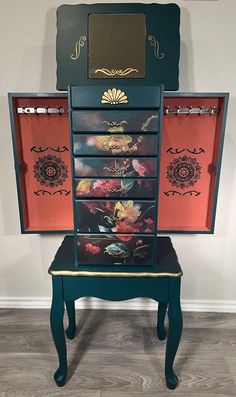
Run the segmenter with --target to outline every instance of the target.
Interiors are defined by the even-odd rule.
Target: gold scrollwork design
[[[121,76],[125,76],[131,73],[138,73],[138,69],[134,68],[126,68],[125,70],[117,69],[110,69],[112,70],[105,68],[95,69],[95,74],[100,73],[102,73],[108,76],[110,76],[112,77],[116,75]]]
[[[145,121],[147,122],[144,122],[141,128],[142,131],[146,131],[148,127],[152,120],[157,119],[157,115],[152,115]]]
[[[165,55],[162,51],[160,54],[160,45],[158,41],[157,40],[154,35],[150,35],[149,34],[148,39],[150,43],[150,45],[154,47],[154,54],[157,59],[162,59],[166,56]]]
[[[127,121],[124,120],[120,121],[109,121],[105,120],[104,122],[103,120],[103,124],[107,124],[110,128],[108,128],[108,131],[112,133],[122,133],[124,132],[124,128],[123,126],[124,124],[127,125]]]
[[[77,41],[75,45],[74,52],[70,54],[70,59],[75,60],[77,60],[80,56],[82,46],[83,47],[84,47],[86,39],[86,36],[81,36]]]
[[[115,127],[113,126],[121,126],[125,124],[126,125],[127,125],[127,121],[126,120],[118,121],[109,121],[105,120],[101,123],[108,125],[109,126]]]
[[[115,174],[115,176],[123,176],[123,175],[129,168],[128,160],[125,160],[121,163],[123,164],[115,164],[115,166],[113,167],[105,166],[104,165],[103,170],[109,172],[107,173]]]

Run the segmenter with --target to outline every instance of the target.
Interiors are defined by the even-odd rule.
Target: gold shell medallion
[[[119,90],[121,89],[111,88],[113,89],[108,89],[108,90],[104,92],[101,98],[101,103],[104,104],[110,104],[114,105],[119,104],[127,104],[128,102],[128,98],[124,91]]]

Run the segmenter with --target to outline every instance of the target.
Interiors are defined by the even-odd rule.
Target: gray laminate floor
[[[180,397],[209,397],[236,396],[236,314],[184,313],[184,330],[175,366],[176,371],[180,379],[180,385],[174,392],[166,389],[164,378],[164,365],[165,343],[157,340],[155,330],[156,316],[155,312],[93,310],[77,311],[78,335],[73,341],[68,341],[69,380],[64,388],[57,388],[53,380],[53,373],[57,366],[57,358],[49,328],[49,310],[30,310],[0,309],[0,397],[50,397],[54,396],[83,397],[164,397],[172,395]]]

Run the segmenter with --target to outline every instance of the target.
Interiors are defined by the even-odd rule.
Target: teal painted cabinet
[[[156,265],[156,236],[157,232],[158,196],[161,136],[163,112],[163,86],[142,86],[118,84],[116,88],[109,88],[108,84],[95,86],[69,86],[69,96],[72,160],[73,195],[75,248],[75,255],[78,266],[96,266],[100,269],[112,264],[122,270],[137,271],[138,268],[146,270]],[[89,167],[90,162],[96,169],[94,175],[94,168]]]

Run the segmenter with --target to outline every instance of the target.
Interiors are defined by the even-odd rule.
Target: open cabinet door
[[[159,217],[158,230],[163,232],[198,233],[213,233],[214,229],[216,208],[224,135],[228,98],[228,94],[178,94],[165,95],[164,119],[161,156],[161,171],[159,195]]]
[[[21,226],[22,233],[35,233],[69,231],[73,228],[72,193],[71,166],[70,149],[70,140],[67,109],[67,96],[58,94],[39,94],[11,94],[9,96],[16,172]],[[65,113],[62,109],[66,109]]]

